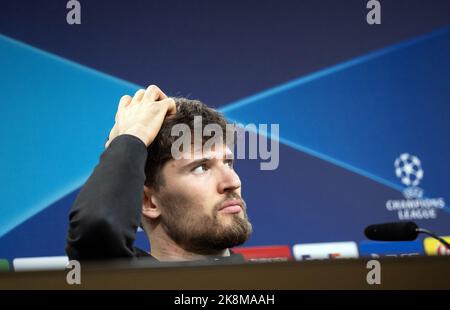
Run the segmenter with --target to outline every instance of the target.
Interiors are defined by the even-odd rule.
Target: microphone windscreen
[[[367,238],[371,240],[382,241],[411,241],[416,239],[418,234],[419,233],[415,230],[419,227],[413,222],[395,222],[391,223],[375,224],[367,227],[364,232]]]

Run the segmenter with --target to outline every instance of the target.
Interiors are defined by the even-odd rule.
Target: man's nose
[[[219,193],[223,193],[233,191],[241,187],[241,182],[239,177],[235,171],[231,168],[225,165],[220,170],[220,172],[218,187]]]

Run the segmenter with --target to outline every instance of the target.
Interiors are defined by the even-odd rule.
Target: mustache
[[[243,211],[246,211],[247,209],[246,204],[244,200],[239,194],[235,193],[229,193],[231,194],[227,194],[227,195],[223,200],[216,204],[214,209],[217,213],[221,207],[223,203],[231,199],[234,199],[239,200],[240,203],[243,209]]]

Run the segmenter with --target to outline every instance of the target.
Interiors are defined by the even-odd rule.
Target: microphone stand
[[[450,244],[442,238],[438,236],[429,230],[421,228],[416,228],[416,232],[419,233],[423,233],[432,237],[436,239],[442,243],[449,251],[450,249]]]

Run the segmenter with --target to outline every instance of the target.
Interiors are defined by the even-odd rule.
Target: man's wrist
[[[131,135],[136,137],[139,139],[148,147],[150,144],[151,143],[149,135],[146,129],[142,127],[134,127],[129,129],[128,129],[124,132],[121,134]]]

